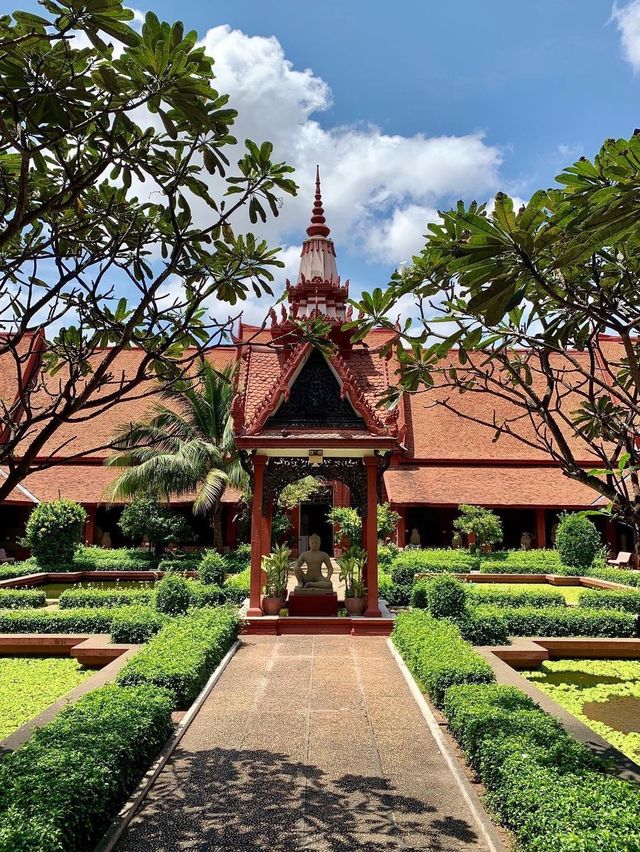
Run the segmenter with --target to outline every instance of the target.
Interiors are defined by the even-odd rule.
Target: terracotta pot
[[[350,615],[362,615],[364,608],[364,598],[349,597],[345,597],[345,607],[347,611]]]
[[[262,602],[262,608],[264,615],[271,616],[278,615],[280,611],[283,607],[284,601],[282,597],[275,598],[271,597],[263,597]]]

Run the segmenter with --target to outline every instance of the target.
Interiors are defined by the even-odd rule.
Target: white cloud
[[[640,70],[640,0],[634,0],[621,8],[615,2],[612,9],[612,18],[616,23],[620,32],[624,57],[631,65],[636,72]]]
[[[274,143],[274,158],[294,164],[300,189],[297,199],[286,198],[280,217],[260,229],[268,239],[277,243],[298,233],[301,241],[312,205],[314,168],[320,163],[326,216],[336,242],[362,252],[365,257],[395,263],[410,256],[419,248],[425,224],[438,200],[463,196],[484,197],[496,188],[502,156],[499,149],[486,143],[480,131],[461,136],[390,135],[373,125],[324,127],[314,116],[328,109],[333,101],[328,85],[310,70],[295,70],[275,37],[250,36],[224,25],[208,30],[202,42],[215,61],[216,88],[231,95],[230,103],[240,114],[232,133],[241,141],[248,137],[259,143],[267,138]]]

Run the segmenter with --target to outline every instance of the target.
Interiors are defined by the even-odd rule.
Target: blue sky
[[[264,231],[271,242],[284,246],[288,274],[293,275],[310,208],[314,165],[321,163],[326,214],[336,243],[340,273],[351,278],[354,292],[385,284],[392,270],[419,249],[427,220],[459,198],[487,200],[500,188],[524,200],[538,187],[550,185],[562,166],[584,153],[591,157],[607,136],[629,135],[640,122],[640,0],[628,0],[615,7],[607,0],[538,0],[528,3],[505,0],[441,2],[410,0],[384,4],[361,0],[281,0],[268,4],[261,0],[184,0],[179,4],[166,0],[136,1],[132,5],[171,21],[180,16],[188,28],[195,28],[216,60],[220,85],[240,112],[238,138],[273,139],[278,157],[296,165],[301,197],[285,203],[281,218]],[[248,306],[247,317],[253,321],[267,311],[264,304]]]

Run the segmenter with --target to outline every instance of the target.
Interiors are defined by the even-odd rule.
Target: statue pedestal
[[[337,617],[338,604],[337,593],[317,594],[298,594],[294,591],[290,593],[288,603],[288,611],[290,616],[307,617]]]

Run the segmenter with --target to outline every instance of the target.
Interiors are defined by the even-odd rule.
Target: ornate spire
[[[317,166],[316,175],[316,186],[315,199],[311,219],[311,223],[306,231],[309,237],[322,237],[326,238],[330,235],[330,230],[326,223],[322,201],[320,181],[319,166]]]

